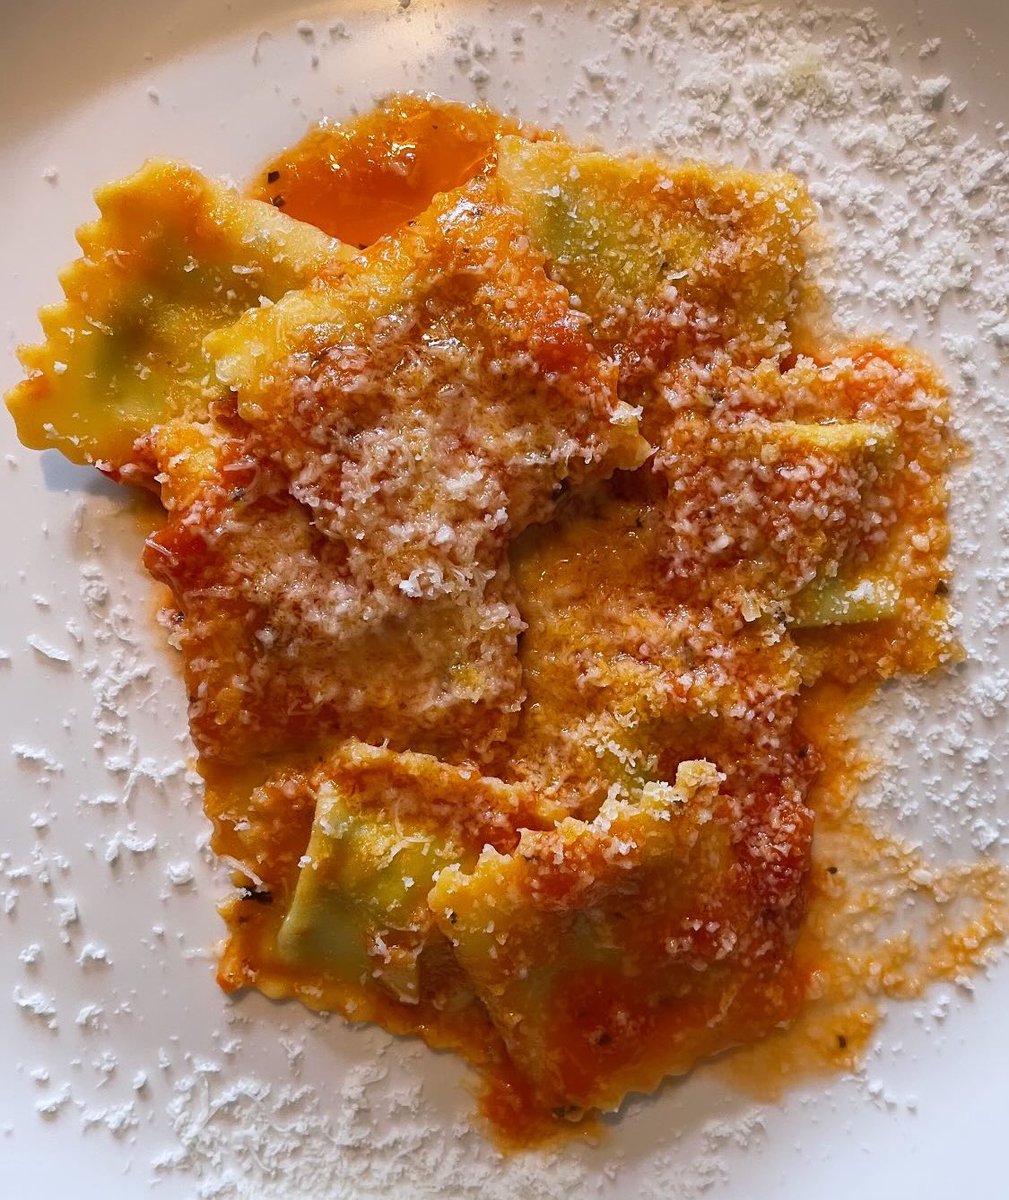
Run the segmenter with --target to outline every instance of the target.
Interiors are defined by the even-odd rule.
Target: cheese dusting
[[[851,714],[882,679],[943,669],[960,659],[948,601],[947,471],[957,455],[943,382],[922,354],[879,338],[846,339],[826,325],[808,261],[816,210],[798,178],[603,154],[478,110],[402,97],[351,124],[320,131],[264,169],[246,200],[175,164],[155,164],[104,193],[102,220],[81,239],[86,259],[66,275],[67,304],[43,318],[49,342],[22,355],[30,376],[8,398],[23,437],[158,492],[167,517],[145,546],[146,567],[173,592],[164,620],[181,655],[216,851],[238,867],[218,978],[459,1050],[484,1074],[483,1112],[512,1144],[534,1142],[722,1051],[792,1026],[831,1062],[850,1062],[874,1024],[871,995],[916,994],[924,978],[957,977],[1002,935],[1003,878],[993,867],[935,872],[852,814]],[[887,888],[896,875],[949,911],[916,947]]]

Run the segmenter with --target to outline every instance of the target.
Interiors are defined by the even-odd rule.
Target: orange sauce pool
[[[456,188],[475,176],[487,163],[499,136],[517,131],[518,124],[489,110],[398,95],[355,124],[352,135],[343,126],[322,126],[309,132],[301,142],[271,159],[253,180],[248,194],[283,209],[286,214],[315,225],[353,247],[363,248],[422,212],[436,193]]]
[[[1004,867],[992,858],[935,866],[922,851],[885,830],[885,817],[860,807],[857,790],[871,780],[877,768],[853,732],[859,708],[872,701],[867,688],[853,694],[829,684],[810,695],[804,718],[824,759],[824,768],[809,798],[816,817],[807,917],[796,947],[796,962],[809,981],[806,1003],[793,1024],[731,1054],[720,1069],[729,1081],[761,1099],[776,1101],[787,1086],[819,1075],[856,1070],[885,1018],[886,1001],[917,999],[935,983],[963,981],[984,966],[1004,943],[1009,927],[1009,877]]]

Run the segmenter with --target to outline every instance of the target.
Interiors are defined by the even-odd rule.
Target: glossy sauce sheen
[[[412,96],[394,98],[356,124],[352,135],[343,126],[322,126],[310,132],[301,143],[271,159],[254,180],[248,194],[281,208],[288,215],[314,225],[351,246],[362,249],[420,213],[437,192],[455,189],[480,172],[492,156],[498,136],[516,129],[515,123],[484,110],[430,103]]]

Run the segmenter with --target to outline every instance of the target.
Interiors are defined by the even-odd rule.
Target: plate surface
[[[145,1194],[239,1198],[540,1196],[798,1198],[1001,1196],[1009,994],[1007,964],[892,1010],[861,1074],[793,1088],[773,1106],[736,1091],[712,1068],[630,1105],[602,1143],[503,1159],[468,1126],[467,1072],[453,1058],[252,996],[230,1001],[213,984],[213,945],[221,930],[212,905],[228,882],[206,851],[207,829],[190,775],[182,683],[154,622],[155,596],[137,561],[144,517],[94,474],[19,448],[5,412],[0,417],[4,576],[0,580],[0,1060],[0,1148],[5,1194],[117,1199]],[[1003,853],[1009,805],[1002,773],[1006,730],[1009,521],[1003,460],[1009,410],[1000,392],[1009,362],[1009,136],[1003,126],[1009,11],[1000,0],[880,0],[876,12],[790,3],[550,3],[406,0],[293,5],[284,0],[39,0],[5,7],[0,56],[0,153],[7,207],[0,242],[7,282],[0,309],[0,388],[16,379],[15,344],[37,338],[36,308],[57,298],[56,271],[76,253],[72,230],[92,215],[91,190],[155,154],[189,159],[210,173],[241,178],[321,116],[341,117],[390,90],[412,88],[490,104],[608,145],[799,170],[822,205],[830,241],[826,274],[845,320],[917,342],[944,364],[974,456],[956,478],[957,595],[970,662],[944,678],[886,692],[866,725],[872,747],[890,764],[866,792],[888,822],[941,857]]]

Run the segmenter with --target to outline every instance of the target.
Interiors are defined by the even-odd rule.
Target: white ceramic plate
[[[780,1105],[761,1108],[706,1070],[628,1109],[603,1145],[502,1159],[467,1127],[466,1071],[452,1058],[255,997],[227,1000],[213,984],[214,904],[227,882],[205,853],[206,826],[189,779],[182,684],[152,621],[152,592],[138,564],[138,526],[119,493],[90,473],[20,449],[7,414],[0,415],[3,575],[0,581],[0,932],[0,1181],[4,1196],[161,1197],[532,1196],[800,1198],[1002,1196],[1009,973],[1001,963],[970,987],[946,986],[892,1012],[862,1074],[795,1089]],[[321,115],[340,116],[390,90],[413,87],[491,103],[607,144],[799,169],[809,179],[835,241],[834,292],[849,319],[918,341],[946,366],[976,458],[957,480],[958,596],[973,662],[946,678],[887,694],[869,724],[875,747],[895,768],[871,792],[889,822],[941,854],[1000,853],[1008,808],[1002,776],[1008,660],[1003,632],[1008,523],[1000,462],[1009,436],[998,384],[1008,346],[1009,171],[1003,117],[1009,14],[1001,0],[880,0],[877,15],[789,4],[555,3],[401,0],[293,4],[283,0],[3,0],[0,51],[0,167],[2,171],[0,386],[17,378],[14,344],[37,338],[36,307],[57,297],[56,270],[74,255],[73,229],[92,215],[91,190],[158,153],[241,178]]]

